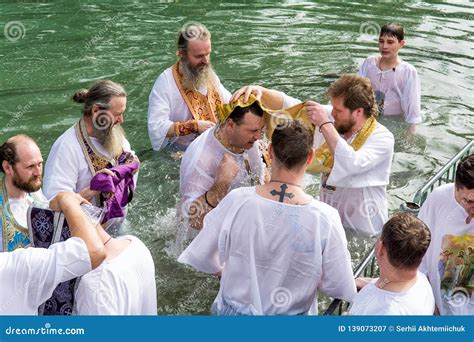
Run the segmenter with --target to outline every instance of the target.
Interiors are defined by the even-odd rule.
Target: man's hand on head
[[[243,94],[244,96],[244,103],[248,103],[250,95],[253,94],[256,98],[257,100],[261,100],[261,99],[263,92],[262,87],[257,85],[249,85],[241,88],[234,93],[229,101],[230,103],[235,101],[239,99]]]

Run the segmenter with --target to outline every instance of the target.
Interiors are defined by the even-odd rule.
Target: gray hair
[[[86,116],[90,116],[92,113],[92,108],[94,104],[98,105],[100,109],[108,109],[110,100],[113,96],[120,97],[126,97],[127,94],[123,86],[110,80],[100,80],[93,83],[88,90],[83,89],[78,91],[72,96],[72,100],[77,103],[83,103],[84,105],[82,112]]]

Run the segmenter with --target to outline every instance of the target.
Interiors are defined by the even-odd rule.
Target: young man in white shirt
[[[313,158],[311,131],[295,120],[286,127],[278,128],[274,131],[269,151],[272,159],[272,170],[271,179],[268,183],[254,187],[245,187],[233,190],[205,217],[203,229],[179,258],[179,262],[190,265],[200,271],[213,274],[222,273],[220,289],[213,306],[218,315],[294,315],[317,314],[317,291],[320,290],[329,296],[350,301],[356,292],[345,234],[337,211],[304,192],[302,184],[306,168]]]
[[[425,275],[417,270],[430,243],[430,233],[426,225],[412,214],[404,213],[398,213],[385,223],[381,236],[377,241],[375,247],[375,253],[380,269],[380,277],[375,279],[365,278],[357,278],[356,283],[361,290],[354,298],[349,314],[354,315],[432,315],[434,311],[434,297],[429,283]]]
[[[423,204],[418,217],[424,221],[431,231],[432,241],[419,269],[427,275],[431,284],[436,301],[436,306],[440,315],[474,315],[473,287],[474,283],[474,173],[474,153],[460,161],[457,167],[455,178],[455,182],[440,186],[431,193]]]
[[[29,205],[36,201],[45,202],[47,201],[42,192],[42,181],[43,159],[39,148],[33,139],[26,135],[20,134],[10,138],[0,146],[0,170],[4,175],[0,182],[0,252],[7,251],[12,251],[16,249],[29,246],[30,242],[29,234],[27,224],[27,212]]]
[[[422,122],[421,109],[421,98],[420,81],[415,67],[407,62],[400,59],[399,54],[399,50],[405,46],[404,29],[400,24],[393,23],[382,26],[379,37],[379,46],[380,56],[370,56],[363,63],[359,71],[360,76],[367,77],[371,81],[379,108],[379,115],[404,115],[405,120],[408,124],[408,132],[415,133],[416,125]]]
[[[50,209],[63,211],[68,222],[72,237],[66,241],[51,245],[48,249],[38,248],[21,248],[11,252],[0,252],[0,315],[37,315],[38,307],[50,297],[58,284],[83,275],[99,266],[106,257],[105,249],[103,243],[99,237],[96,229],[79,205],[86,202],[80,195],[72,193],[58,193],[50,203]]]

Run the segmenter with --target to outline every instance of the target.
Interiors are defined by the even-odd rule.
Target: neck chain
[[[271,179],[269,182],[272,182],[283,183],[298,187],[300,187],[302,186],[298,184],[285,181]]]
[[[224,139],[222,128],[218,127],[215,132],[215,136],[218,141],[226,148],[231,152],[237,154],[241,154],[246,150],[243,148],[239,148],[234,146],[226,139]]]

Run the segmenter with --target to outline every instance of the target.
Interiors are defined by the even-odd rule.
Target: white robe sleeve
[[[329,235],[323,249],[322,274],[321,281],[319,289],[326,294],[334,298],[342,299],[346,301],[351,301],[357,292],[351,266],[351,261],[350,254],[347,248],[347,242],[343,227],[339,217],[334,216]]]
[[[163,72],[156,81],[149,96],[148,119],[148,132],[152,147],[156,151],[160,150],[167,142],[166,134],[173,123],[170,119],[171,107],[169,95],[168,82],[165,72]]]
[[[431,236],[433,236],[433,232],[431,228],[431,222],[429,219],[431,216],[430,212],[431,212],[430,198],[428,197],[422,205],[418,214],[418,218],[426,224],[429,229],[431,233]],[[429,266],[427,260],[432,248],[432,244],[431,242],[425,254],[419,267],[419,271],[425,274],[426,275],[428,275],[429,270]],[[433,239],[430,241],[433,242]]]
[[[63,191],[74,192],[78,192],[83,189],[76,189],[79,176],[79,167],[80,163],[76,160],[78,154],[73,150],[72,145],[66,143],[62,143],[62,139],[56,141],[51,150],[48,157],[44,171],[43,194],[50,200],[59,192]]]
[[[207,214],[204,219],[203,229],[180,256],[177,262],[187,264],[200,271],[206,273],[213,274],[222,270],[225,262],[219,252],[219,245],[226,241],[227,232],[222,230],[227,215],[228,217],[232,201],[229,197],[232,197],[231,193],[220,202],[218,206]]]
[[[357,151],[341,137],[340,137],[336,146],[334,160],[334,166],[326,183],[333,186],[352,187],[358,187],[360,184],[354,184],[352,177],[357,176],[360,183],[360,175],[368,174],[382,164],[387,163],[387,158],[392,158],[394,146],[394,136],[389,132],[379,131],[375,130],[367,140],[362,147]],[[363,184],[369,184],[372,180],[364,180]],[[378,175],[378,179],[383,179],[386,175]],[[380,170],[385,173],[387,170]]]
[[[222,99],[223,103],[229,103],[229,101],[232,96],[232,95],[222,84],[219,79],[218,83],[219,82],[218,88]]]
[[[360,68],[358,74],[363,77],[367,77],[368,73],[368,68],[370,60],[370,56],[369,58],[366,58]]]
[[[30,248],[23,250],[17,255],[18,259],[17,267],[23,278],[22,284],[26,289],[25,294],[27,301],[31,307],[38,307],[50,297],[58,284],[83,275],[91,270],[91,261],[84,241],[78,238],[72,237],[66,241],[54,244],[49,249],[35,248]]]
[[[406,83],[402,93],[401,100],[401,104],[402,110],[405,115],[405,122],[415,124],[422,122],[421,109],[421,90],[420,81],[416,69],[411,66],[407,71],[406,79]]]

